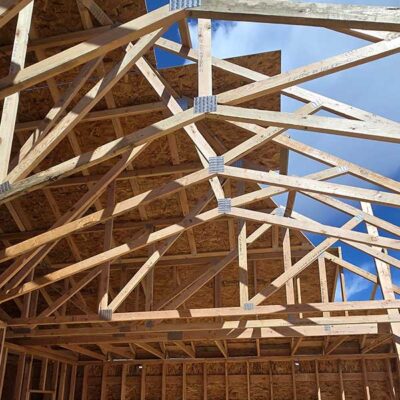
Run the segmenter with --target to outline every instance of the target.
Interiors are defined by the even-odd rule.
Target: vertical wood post
[[[142,366],[141,377],[141,385],[140,398],[141,400],[145,400],[146,386],[146,366],[144,365]]]
[[[90,366],[89,365],[85,365],[84,368],[83,376],[82,391],[82,395],[81,400],[87,400],[88,384],[89,370]]]
[[[393,289],[393,284],[391,276],[390,265],[378,259],[374,259],[378,275],[383,297],[386,300],[391,300],[395,299],[395,295]],[[399,360],[400,358],[400,323],[392,323],[390,324],[393,336],[393,341]],[[373,215],[373,210],[371,204],[366,202],[361,202],[361,206],[363,211],[368,214]],[[374,226],[366,223],[367,231],[370,235],[379,236],[378,229]],[[393,309],[388,311],[388,315],[398,315],[398,310]],[[381,250],[383,249],[377,248]]]
[[[74,400],[75,398],[76,379],[77,377],[77,365],[73,365],[71,369],[71,374],[69,392],[69,400]]]
[[[212,95],[212,71],[211,48],[211,19],[198,19],[198,35],[199,49],[198,72],[198,91],[199,97],[204,96],[208,96]]]
[[[0,184],[4,181],[8,173],[8,169],[9,165],[14,133],[19,101],[19,91],[5,98],[4,101],[0,125]],[[24,68],[28,42],[34,4],[33,0],[19,12],[11,60],[10,66],[9,75],[16,75],[20,70]]]

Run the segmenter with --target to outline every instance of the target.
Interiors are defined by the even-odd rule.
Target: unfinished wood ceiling
[[[373,204],[400,207],[400,182],[290,138],[286,131],[296,129],[399,144],[400,124],[295,85],[400,52],[400,12],[397,8],[298,3],[267,0],[241,1],[203,0],[199,2],[172,1],[170,5],[148,12],[142,0],[129,1],[99,0],[7,0],[0,4],[0,316],[2,340],[0,398],[35,399],[42,395],[54,399],[181,399],[337,398],[337,379],[342,399],[397,398],[399,391],[399,287],[391,280],[391,267],[400,268],[400,262],[391,251],[400,249],[400,227],[374,215]],[[211,19],[319,26],[371,41],[362,48],[283,73],[280,50],[223,60],[212,56]],[[325,225],[296,211],[297,193],[350,216],[342,227]],[[344,270],[375,284],[371,299],[348,301]],[[287,167],[291,150],[326,165],[326,169],[301,177]],[[368,271],[341,257],[340,241],[371,256],[377,272]],[[155,46],[190,61],[174,68],[156,69]],[[380,187],[376,190],[334,183],[331,179],[350,174]],[[281,94],[303,103],[294,113],[280,112]],[[197,20],[199,48],[193,49],[187,20]],[[162,36],[174,24],[178,25],[180,44]],[[326,237],[315,247],[306,236],[309,232]],[[23,383],[15,389],[4,379],[15,375]],[[288,194],[285,206],[278,205],[273,196]],[[335,114],[329,117],[316,115],[322,110]],[[384,300],[374,297],[380,287]],[[347,199],[356,200],[360,206],[350,205]]]

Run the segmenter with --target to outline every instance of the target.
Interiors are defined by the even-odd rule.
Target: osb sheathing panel
[[[270,400],[270,367],[272,372],[273,400],[285,400],[293,398],[292,364],[288,362],[249,362],[250,399],[255,400]],[[192,400],[204,400],[204,392],[203,375],[205,367],[207,378],[207,398],[211,400],[225,400],[226,381],[225,376],[225,363],[203,364],[186,364],[186,398]],[[317,391],[314,362],[304,361],[295,366],[296,391],[297,399],[302,400],[315,399]],[[340,396],[340,384],[338,370],[338,361],[319,361],[320,384],[322,399],[337,400]],[[359,361],[341,361],[346,399],[355,400],[364,399],[362,375]],[[239,400],[247,398],[247,367],[245,362],[226,363],[228,375],[228,391],[230,400]],[[176,363],[165,366],[166,376],[165,380],[166,400],[175,400],[182,399],[182,364]],[[146,373],[145,384],[145,400],[160,400],[162,393],[162,365],[148,365],[143,367]],[[366,363],[376,364],[375,368],[379,370],[373,375],[369,374],[369,383],[372,399],[389,399],[389,395],[384,364],[382,360],[374,361],[370,360]],[[126,385],[128,389],[127,399],[132,400],[140,399],[141,369],[131,366],[128,370]],[[106,381],[106,400],[119,399],[121,384],[120,369],[111,370],[108,366]],[[90,366],[89,381],[89,399],[95,399],[100,397],[99,388],[101,388],[102,372],[101,367],[97,366],[93,370]],[[81,385],[78,385],[77,396],[81,395],[80,391]],[[325,375],[332,372],[334,375]]]
[[[158,101],[158,97],[136,70],[125,80],[113,89],[118,106],[129,104],[138,104],[149,101]],[[116,138],[111,120],[79,124],[74,130],[82,151],[87,151]],[[39,190],[23,198],[19,207],[21,211],[28,214],[33,229],[43,229],[49,227],[55,221],[55,217],[50,213],[48,204],[43,194]],[[182,67],[163,70],[162,74],[178,93],[193,98],[196,94],[197,70],[195,64]],[[132,164],[134,168],[154,167],[171,164],[167,138],[160,138],[152,143]],[[49,96],[44,88],[27,92],[21,98],[20,112],[25,121],[44,117],[50,106],[45,100]],[[269,53],[236,58],[233,61],[271,75],[279,72],[280,52]],[[178,195],[173,195],[145,207],[149,218],[182,215]],[[225,227],[215,229],[211,223],[210,227],[201,227],[201,231],[195,228],[195,236],[199,246],[199,251],[217,248],[219,239],[219,249],[226,247],[222,240],[221,229],[226,231]],[[56,201],[60,214],[65,212],[87,191],[86,186],[78,186],[53,189],[52,193]],[[146,126],[165,117],[166,113],[152,113],[152,114],[120,119],[125,134]],[[279,152],[276,146],[268,145],[260,152],[251,153],[247,158],[262,164],[267,168],[276,169],[279,165]],[[212,134],[223,139],[224,135],[229,139],[226,148],[232,147],[248,136],[241,130],[229,125],[225,126],[218,124],[212,130]],[[177,141],[180,161],[197,161],[195,148],[184,132],[180,131],[175,134]],[[238,86],[246,81],[215,69],[214,74],[214,86],[217,93]],[[42,169],[74,156],[66,138],[41,164]],[[78,236],[76,241],[83,259],[101,251],[102,240],[93,240],[90,244]],[[149,190],[171,180],[173,176],[136,179],[140,191]],[[187,190],[189,205],[193,206],[199,198],[209,190],[208,184],[201,184]],[[274,95],[257,100],[257,108],[279,110],[279,96]],[[121,201],[132,196],[132,186],[126,181],[119,181],[117,185],[116,200]],[[2,206],[0,210],[5,230],[16,230],[15,224]],[[73,260],[58,248],[50,254],[56,262],[69,262]],[[110,160],[91,169],[92,173],[100,174],[106,172],[116,160]],[[188,243],[178,242],[170,251],[189,251]],[[130,239],[120,232],[116,236],[116,244],[123,243]],[[122,217],[126,219],[140,220],[136,210]],[[95,109],[105,108],[101,101]],[[105,194],[99,198],[105,206]],[[248,190],[254,190],[255,185],[248,185]],[[87,84],[81,94],[91,86]],[[38,116],[37,112],[39,107],[43,109]],[[74,73],[69,72],[71,81]],[[210,203],[210,207],[215,207],[215,203]],[[183,234],[181,241],[186,240]],[[206,231],[208,228],[215,232]]]

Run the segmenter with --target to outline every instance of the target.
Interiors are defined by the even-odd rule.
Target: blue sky
[[[311,27],[235,22],[213,21],[213,55],[222,58],[251,54],[275,50],[282,50],[282,72],[355,49],[370,44],[368,42],[326,29]],[[391,119],[400,122],[399,106],[400,102],[400,54],[399,54],[312,81],[301,86],[305,88]],[[400,144],[366,141],[326,134],[290,130],[291,137],[397,180],[400,180]],[[338,227],[350,218],[348,216],[303,196],[299,195],[296,200],[295,210],[321,222]],[[363,279],[345,272],[348,295],[349,299],[365,299],[370,297],[372,285]],[[312,160],[290,152],[289,174],[304,175],[324,168],[324,166]],[[375,273],[375,268],[372,258],[340,242],[344,258],[365,269]],[[374,205],[374,212],[378,216],[400,226],[400,211],[397,209]],[[182,64],[183,60],[162,51],[156,51],[159,68]],[[331,0],[322,2],[395,6],[400,6],[400,0],[337,1]],[[371,184],[349,176],[332,180],[336,182],[368,188],[375,188]],[[282,96],[282,111],[294,111],[301,103]],[[197,44],[197,22],[193,20],[190,24],[191,35],[195,48]],[[149,11],[169,2],[164,0],[147,0]],[[172,40],[179,41],[178,29],[175,25],[166,35]],[[400,285],[400,271],[392,268],[393,280]],[[316,235],[308,235],[314,243],[318,243],[325,238]],[[274,199],[281,204],[285,204],[285,196]],[[365,224],[361,224],[357,230],[366,232]],[[340,199],[358,207],[358,203]],[[390,252],[390,254],[399,257],[400,252]],[[318,115],[334,116],[321,111]],[[377,298],[382,296],[378,291]]]

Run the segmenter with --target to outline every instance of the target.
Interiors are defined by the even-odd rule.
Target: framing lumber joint
[[[192,8],[201,6],[201,0],[170,0],[170,11],[174,11],[179,9]]]
[[[218,212],[221,214],[223,214],[231,212],[231,198],[225,198],[223,199],[218,199]]]
[[[11,190],[11,186],[9,181],[6,181],[0,184],[0,194],[5,193]]]
[[[108,308],[104,309],[99,310],[99,316],[101,320],[107,321],[111,321],[112,319],[113,312],[112,309]]]
[[[224,157],[222,156],[218,156],[214,157],[210,157],[208,161],[209,161],[209,172],[212,173],[219,173],[224,172],[225,167],[224,162]]]
[[[194,113],[205,113],[216,112],[217,110],[217,96],[213,95],[209,96],[203,96],[195,97],[194,100]]]

